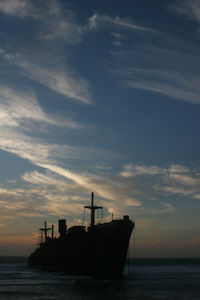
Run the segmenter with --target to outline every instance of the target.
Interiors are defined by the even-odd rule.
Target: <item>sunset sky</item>
[[[198,257],[200,252],[200,66],[200,0],[103,0],[99,1],[89,0],[0,0],[0,221],[0,255],[28,255],[35,248],[37,231],[46,219],[49,224],[56,224],[59,218],[66,218],[69,225],[82,223],[83,206],[90,202],[90,195],[93,190],[95,197],[95,204],[104,206],[104,220],[111,220],[111,213],[116,218],[129,214],[136,222],[136,257]]]

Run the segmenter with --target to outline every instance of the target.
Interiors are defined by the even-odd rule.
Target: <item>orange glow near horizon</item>
[[[0,255],[3,256],[27,256],[33,251],[36,246],[36,240],[34,236],[2,236],[4,237],[0,237]]]

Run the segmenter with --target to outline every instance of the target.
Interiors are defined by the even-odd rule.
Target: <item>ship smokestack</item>
[[[53,230],[51,230],[52,236],[52,240],[54,237],[54,226],[53,224],[51,229]]]
[[[125,220],[123,221],[129,221],[129,216],[128,215],[124,215],[123,219]]]
[[[64,238],[65,235],[67,230],[66,220],[64,219],[60,219],[58,222],[58,230],[60,234],[60,238]]]

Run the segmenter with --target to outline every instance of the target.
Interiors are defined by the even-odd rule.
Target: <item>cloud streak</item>
[[[200,179],[198,171],[191,170],[187,167],[183,165],[176,165],[172,164],[164,168],[159,166],[153,165],[148,166],[128,164],[124,166],[124,170],[118,174],[125,178],[135,178],[140,177],[143,182],[145,177],[149,183],[152,187],[151,192],[149,189],[149,193],[156,195],[157,193],[173,195],[188,197],[193,197],[194,199],[198,199],[199,192],[200,190],[199,185]]]
[[[145,90],[164,95],[168,97],[186,101],[191,103],[200,104],[200,99],[199,95],[200,91],[198,82],[199,74],[197,67],[199,64],[199,60],[196,51],[192,50],[194,53],[193,57],[191,54],[179,55],[179,53],[174,51],[163,51],[162,48],[154,47],[149,47],[146,45],[141,48],[133,47],[137,50],[126,50],[115,51],[111,54],[118,60],[118,67],[113,69],[112,73],[119,78],[124,85],[128,88],[131,88]],[[142,62],[136,58],[141,56],[141,51],[143,54],[143,62]]]
[[[42,175],[37,172],[30,174],[24,174],[23,179],[27,182],[41,186],[47,186],[52,185],[56,186],[57,193],[41,193],[41,189],[39,192],[48,202],[45,206],[46,211],[57,214],[61,213],[64,201],[66,200],[66,191],[74,193],[74,189],[77,193],[82,190],[84,194],[93,191],[101,197],[108,199],[105,206],[110,210],[111,205],[113,210],[119,207],[122,199],[124,199],[124,203],[120,206],[140,206],[140,201],[130,195],[130,189],[128,189],[126,183],[122,182],[116,186],[115,179],[104,178],[94,174],[75,172],[59,166],[59,159],[63,158],[79,160],[81,159],[90,160],[98,156],[98,161],[102,155],[104,158],[116,155],[108,151],[88,147],[78,147],[45,143],[36,137],[34,138],[23,133],[23,128],[24,122],[32,120],[36,122],[53,122],[43,112],[33,97],[14,93],[11,89],[1,88],[0,95],[2,95],[2,102],[7,104],[4,108],[4,113],[2,113],[2,130],[0,136],[0,149],[18,156],[23,159],[27,160],[37,167],[41,167],[46,170],[65,178],[65,182],[59,178],[60,184],[58,183],[58,179]],[[80,203],[73,202],[66,210],[66,214],[69,211],[75,213]],[[38,209],[45,209],[41,205]],[[129,190],[128,194],[123,191]],[[65,190],[65,196],[62,194]],[[119,205],[115,204],[116,201]]]
[[[72,74],[66,71],[58,71],[49,69],[45,67],[42,67],[36,64],[30,63],[22,58],[15,60],[15,64],[24,69],[27,73],[30,78],[37,81],[51,89],[67,97],[72,99],[77,100],[85,104],[91,104],[91,95],[89,91],[89,85],[86,80],[78,78],[73,78]]]
[[[90,19],[90,29],[101,29],[102,25],[109,31],[109,25],[112,29],[111,33],[115,40],[112,44],[115,48],[110,52],[113,59],[113,67],[111,73],[127,88],[144,90],[163,95],[172,98],[198,104],[200,103],[200,99],[199,76],[200,78],[199,67],[200,67],[198,49],[193,47],[188,43],[180,38],[164,32],[154,30],[144,27],[137,26],[130,21],[125,21],[119,18],[113,18],[109,16],[94,14]],[[180,7],[186,7],[194,12],[197,20],[200,20],[199,7],[199,1],[195,0],[183,1]],[[123,27],[123,36],[121,31]]]
[[[124,171],[123,171],[119,174],[123,177],[132,177],[140,175],[161,175],[166,173],[166,170],[159,167],[155,165],[147,166],[135,165],[129,164],[124,167]]]
[[[198,0],[181,0],[183,1],[178,0],[174,3],[176,4],[171,5],[170,8],[175,10],[176,12],[186,16],[198,22],[199,24],[200,20],[200,1]]]
[[[87,80],[82,78],[66,63],[66,59],[68,51],[67,49],[63,53],[63,47],[68,46],[82,42],[82,37],[87,31],[84,25],[77,24],[73,13],[58,1],[48,1],[14,0],[0,0],[0,12],[8,16],[19,17],[21,22],[24,23],[26,33],[26,21],[32,19],[35,25],[33,31],[29,37],[29,42],[27,43],[20,34],[18,37],[23,44],[23,48],[12,43],[12,39],[8,38],[9,34],[4,37],[8,42],[8,48],[13,50],[9,52],[1,48],[0,54],[6,63],[19,67],[23,72],[18,72],[22,77],[22,74],[58,93],[66,97],[84,104],[91,104],[92,98],[90,85]],[[59,56],[55,58],[55,52]],[[34,47],[37,43],[37,49]]]
[[[89,28],[92,30],[97,29],[102,26],[110,27],[114,27],[127,30],[146,31],[152,31],[152,29],[138,25],[134,24],[131,19],[120,18],[119,16],[113,17],[112,17],[108,15],[102,15],[95,13],[94,15],[89,18]]]
[[[29,122],[33,122],[45,123],[49,125],[56,126],[75,128],[79,128],[80,124],[76,123],[75,121],[69,120],[63,120],[63,122],[47,115],[42,109],[37,101],[35,96],[33,92],[24,92],[4,86],[0,86],[0,126],[6,129],[17,128],[21,127],[22,132],[26,122],[26,129],[27,131],[27,126],[31,126]]]
[[[85,80],[72,75],[73,72],[68,72],[65,70],[59,70],[48,68],[47,66],[43,66],[36,63],[30,62],[30,60],[25,58],[18,53],[16,54],[6,53],[2,48],[0,53],[5,61],[6,59],[8,63],[16,65],[25,71],[28,76],[32,79],[61,94],[67,97],[86,104],[91,104],[91,97],[90,88],[88,82]]]
[[[29,15],[34,16],[34,11],[30,1],[24,0],[1,0],[0,3],[0,10],[5,14],[11,15],[14,16],[22,17],[31,16]]]
[[[70,10],[65,10],[65,14],[67,14],[67,18],[63,15],[62,10],[63,9],[58,1],[54,0],[54,1],[43,0],[42,2],[37,0],[33,1],[29,0],[0,0],[0,11],[6,15],[8,15],[23,18],[21,19],[31,18],[36,21],[40,23],[40,31],[39,38],[43,40],[62,40],[71,44],[79,43],[80,42],[85,31],[84,26],[79,25],[75,23],[73,19],[73,15]]]

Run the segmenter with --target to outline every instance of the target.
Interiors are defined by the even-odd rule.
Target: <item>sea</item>
[[[146,300],[151,299],[174,299],[179,300],[200,299],[200,259],[130,259],[125,269],[123,280],[100,280],[94,279],[84,276],[72,276],[62,273],[45,272],[40,270],[31,269],[27,267],[27,258],[23,257],[5,257],[0,257],[0,300],[59,300],[82,299],[111,299],[115,300],[122,299]]]

